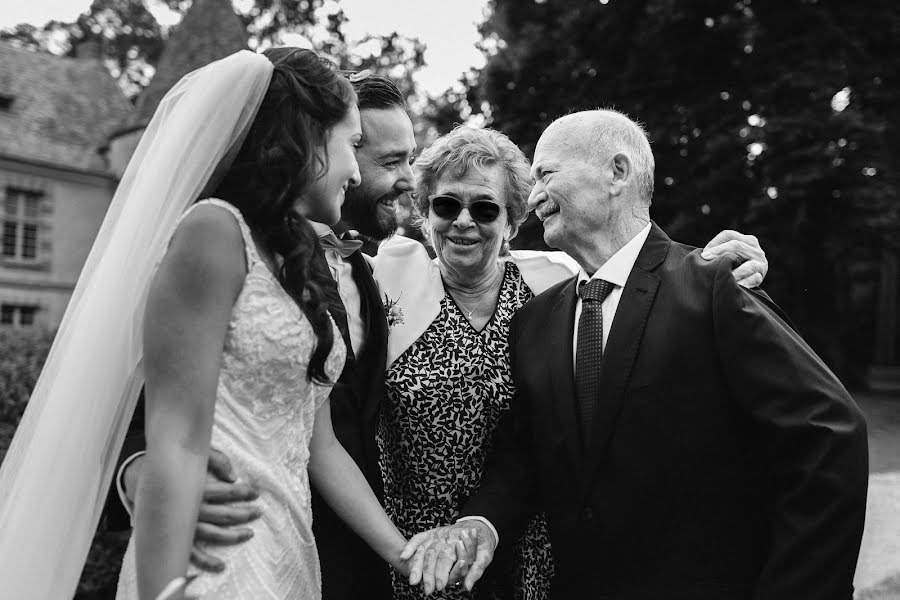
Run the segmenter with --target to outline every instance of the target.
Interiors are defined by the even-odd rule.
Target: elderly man
[[[551,124],[537,143],[532,172],[535,183],[529,202],[543,222],[546,242],[569,253],[583,268],[579,275],[545,291],[518,312],[510,328],[510,358],[517,392],[477,494],[469,499],[457,524],[415,536],[403,554],[415,558],[412,579],[440,589],[461,572],[455,550],[463,531],[477,531],[477,556],[464,581],[470,589],[490,561],[498,542],[514,539],[523,522],[538,509],[547,513],[556,565],[553,594],[557,598],[656,599],[849,600],[864,519],[867,479],[867,449],[865,421],[845,389],[770,301],[736,284],[730,258],[702,261],[700,251],[671,241],[649,218],[655,164],[645,132],[620,112],[601,110],[571,114]]]

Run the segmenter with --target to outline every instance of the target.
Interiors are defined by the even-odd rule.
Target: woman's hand
[[[402,575],[404,579],[408,579],[411,571],[411,560],[403,560],[399,557],[404,547],[400,547],[396,553],[396,559],[388,561],[392,568]]]

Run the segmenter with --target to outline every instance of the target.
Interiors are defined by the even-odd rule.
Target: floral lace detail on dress
[[[239,478],[257,487],[263,517],[249,525],[255,534],[248,542],[236,546],[218,547],[212,552],[229,566],[223,574],[200,573],[187,591],[203,598],[318,599],[321,595],[321,578],[313,533],[308,473],[309,447],[316,412],[327,399],[332,387],[309,381],[306,372],[317,339],[308,320],[259,256],[249,229],[237,208],[223,201],[212,199],[194,205],[211,204],[229,211],[239,223],[246,250],[247,273],[242,289],[234,305],[223,348],[212,434],[212,446],[229,457]],[[137,599],[133,539],[123,563],[117,598]],[[341,336],[334,324],[334,342],[325,364],[325,372],[332,382],[339,377],[347,353]]]

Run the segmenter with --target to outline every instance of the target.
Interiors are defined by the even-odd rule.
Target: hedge
[[[37,328],[33,329],[0,329],[0,462],[5,455],[50,348],[54,332]],[[109,532],[102,521],[95,536],[74,600],[114,600],[118,573],[130,532]]]

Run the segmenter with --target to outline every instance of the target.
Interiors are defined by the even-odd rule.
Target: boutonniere
[[[396,325],[400,325],[405,323],[402,309],[398,304],[398,303],[402,294],[395,299],[391,299],[387,294],[384,294],[384,302],[385,314],[389,327]]]

